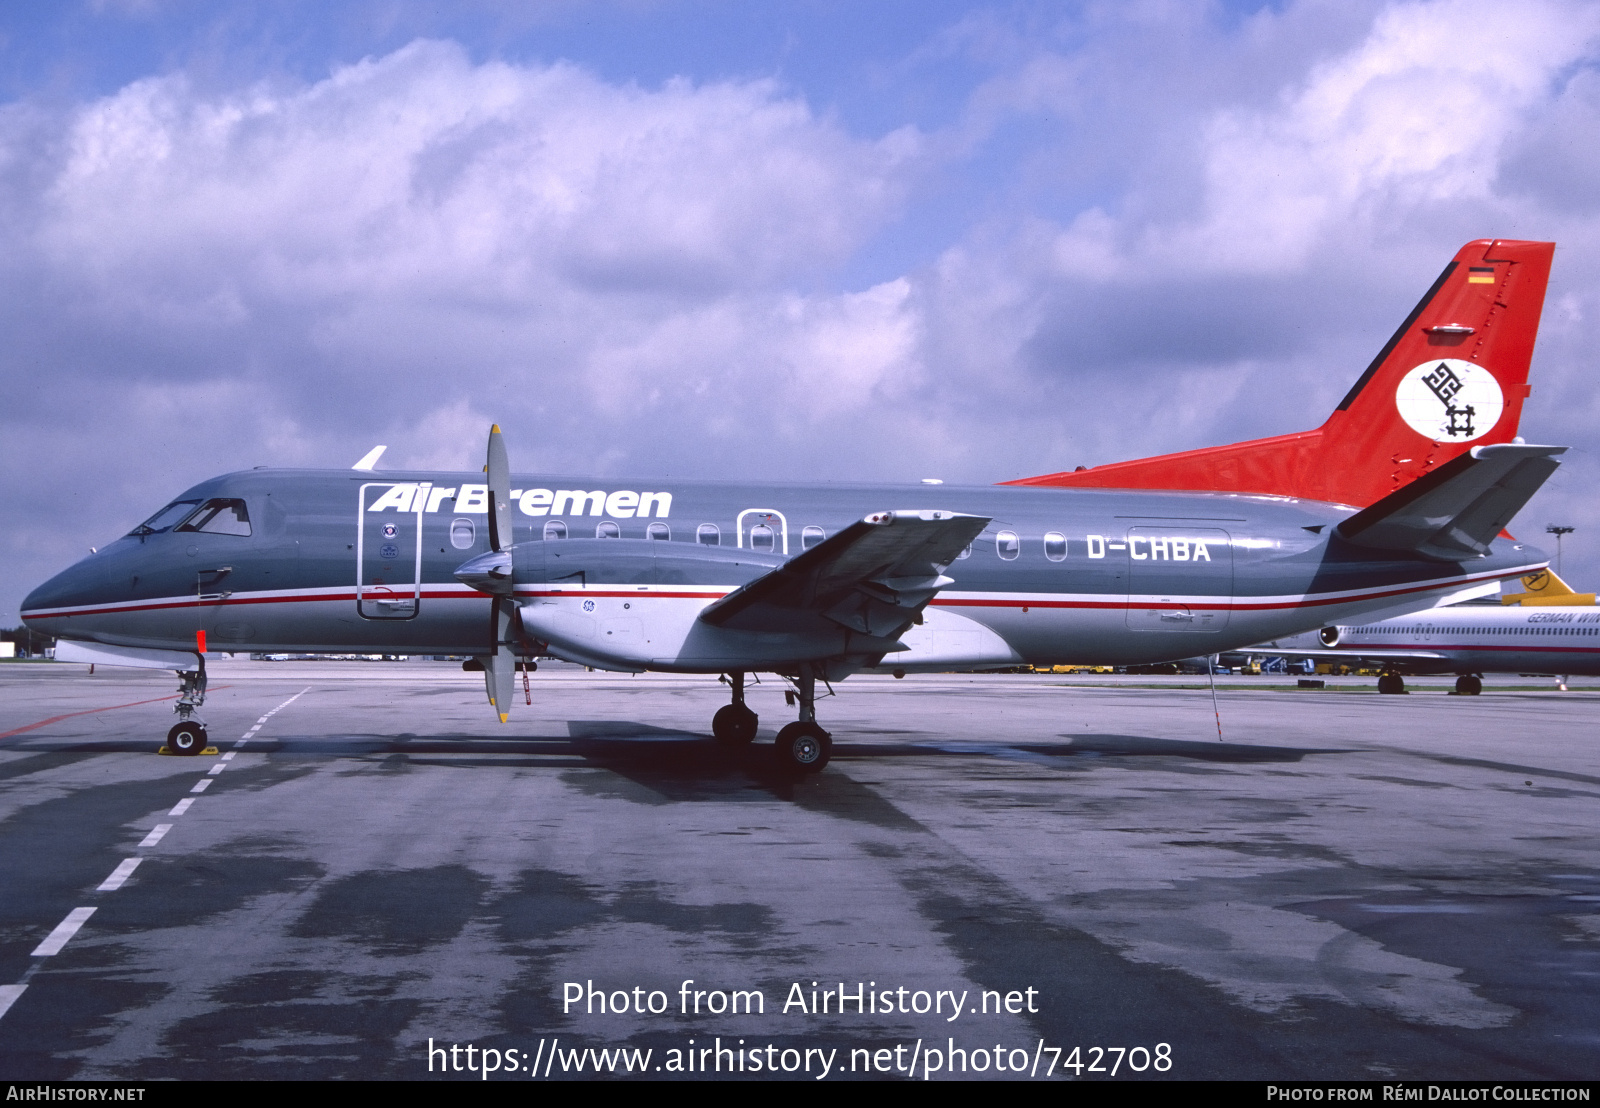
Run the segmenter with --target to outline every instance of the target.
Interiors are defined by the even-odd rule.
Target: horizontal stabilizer
[[[792,624],[792,615],[817,615],[864,635],[892,638],[905,630],[939,589],[953,582],[942,573],[990,522],[990,518],[943,511],[876,512],[707,607],[700,617],[707,624],[752,629],[777,629]]]
[[[1510,444],[1475,447],[1430,474],[1420,478],[1343,521],[1336,530],[1344,540],[1363,547],[1418,553],[1449,562],[1487,554],[1490,544],[1560,464],[1554,457],[1566,451],[1565,447]]]

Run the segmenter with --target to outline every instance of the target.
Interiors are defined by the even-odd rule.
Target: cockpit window
[[[251,535],[251,527],[245,503],[242,499],[213,499],[207,501],[175,530],[183,532],[198,532],[246,537]]]
[[[167,506],[133,530],[130,534],[142,536],[165,531],[181,521],[190,514],[199,502],[192,500],[173,502]]]

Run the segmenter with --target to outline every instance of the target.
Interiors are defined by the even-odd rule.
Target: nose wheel
[[[208,735],[203,725],[191,720],[179,723],[170,729],[167,736],[167,748],[175,754],[183,756],[195,756],[203,752],[208,744]]]
[[[205,726],[195,713],[204,704],[207,681],[203,654],[196,653],[196,669],[189,671],[178,671],[180,685],[178,698],[174,709],[180,721],[168,731],[166,746],[163,752],[184,756],[200,755],[208,746],[208,736]]]

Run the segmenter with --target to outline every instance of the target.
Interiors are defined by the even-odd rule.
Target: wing
[[[914,510],[873,513],[707,607],[699,618],[712,626],[754,631],[803,631],[825,621],[865,635],[893,639],[913,624],[934,594],[954,581],[942,573],[990,522],[989,518],[951,512]]]

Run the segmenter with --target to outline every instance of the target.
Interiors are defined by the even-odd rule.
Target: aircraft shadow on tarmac
[[[649,805],[680,802],[778,799],[872,825],[904,829],[914,823],[870,788],[843,773],[824,772],[795,778],[779,763],[769,738],[744,747],[724,747],[704,734],[629,721],[568,721],[567,735],[491,738],[471,733],[278,735],[252,742],[250,751],[271,756],[267,764],[231,775],[260,787],[281,774],[305,772],[305,759],[351,759],[349,771],[391,773],[431,767],[461,770],[562,769],[567,785],[594,795]],[[833,746],[834,760],[863,767],[893,759],[974,756],[1035,763],[1083,773],[1105,759],[1111,765],[1129,759],[1236,764],[1297,762],[1310,754],[1346,753],[1339,749],[1256,745],[1105,734],[998,738],[990,741],[893,738],[871,742],[868,731],[855,741],[842,729]],[[30,743],[30,754],[52,758],[92,752],[150,752],[149,743],[96,740]]]
[[[568,737],[488,738],[471,733],[282,735],[256,741],[252,752],[326,756],[396,754],[427,761],[430,755],[448,755],[448,765],[504,766],[507,756],[521,756],[535,764],[570,766],[574,757],[606,764],[630,763],[668,768],[680,773],[750,766],[771,760],[771,743],[759,741],[745,748],[724,748],[705,734],[629,721],[568,721]],[[912,757],[981,755],[1031,760],[1090,759],[1105,757],[1174,757],[1221,763],[1298,762],[1308,755],[1350,753],[1345,748],[1291,747],[1111,734],[1060,735],[1045,739],[1018,737],[992,740],[852,742],[847,733],[836,733],[832,751],[833,759],[863,761]],[[30,754],[137,753],[151,751],[149,740],[36,741],[25,745]]]

